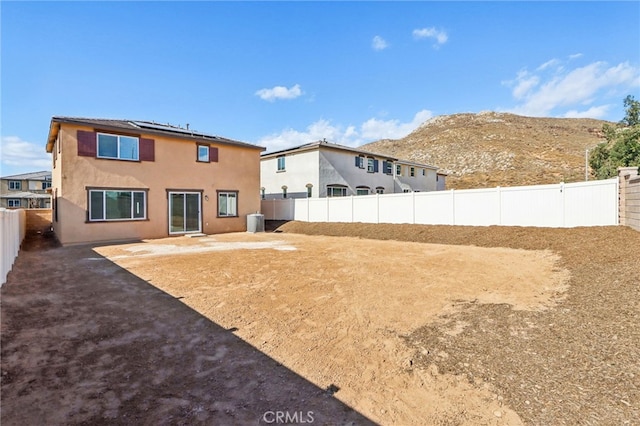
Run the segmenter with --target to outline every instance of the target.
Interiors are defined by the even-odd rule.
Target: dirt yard
[[[310,411],[315,424],[487,424],[632,424],[640,415],[640,314],[639,233],[626,228],[533,229],[529,228],[287,223],[277,233],[216,235],[199,238],[176,238],[97,247],[78,247],[23,251],[2,292],[2,424],[74,423],[221,424],[269,423],[271,412],[297,413],[299,424]]]

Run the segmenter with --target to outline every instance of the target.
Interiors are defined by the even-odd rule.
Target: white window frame
[[[345,186],[333,185],[327,185],[327,197],[343,197],[347,195],[346,191],[348,190]],[[342,193],[337,195],[335,193],[334,195],[334,191],[338,191]]]
[[[21,181],[19,180],[10,180],[8,184],[9,186],[8,185],[9,190],[15,190],[17,191],[22,189]]]
[[[43,181],[42,184],[42,190],[45,190],[51,187],[51,181]]]
[[[402,166],[399,164],[396,165],[396,170],[395,172],[397,176],[400,176],[402,173]]]
[[[277,159],[277,171],[280,172],[286,171],[286,163],[285,156],[278,156]]]
[[[384,194],[384,192],[385,188],[383,187],[376,187],[376,191],[375,189],[376,194]]]
[[[217,217],[225,218],[226,217],[238,217],[238,191],[219,191],[217,194],[218,205],[217,206]],[[222,197],[226,198],[226,212],[222,213],[220,210],[221,205],[220,201]],[[233,199],[233,203],[228,202]]]
[[[139,138],[134,136],[121,135],[105,133],[97,133],[96,140],[96,157],[99,158],[120,160],[127,161],[139,161],[140,155],[140,149]],[[100,155],[100,137],[103,136],[116,137],[117,153],[115,157],[110,156]],[[135,139],[136,145],[136,154],[137,158],[123,158],[121,152],[121,139],[123,138]]]
[[[370,173],[374,173],[375,171],[375,159],[373,158],[367,157],[367,172]]]
[[[147,191],[141,190],[135,190],[112,188],[107,189],[92,189],[88,190],[88,218],[89,222],[115,222],[122,221],[145,220],[147,219]],[[131,208],[130,217],[124,218],[107,218],[107,192],[131,193]],[[94,208],[92,204],[92,193],[102,193],[102,207],[101,216],[94,218]],[[142,217],[135,217],[136,215],[140,215],[140,209],[136,209],[135,194],[142,194],[143,198],[142,213]]]
[[[370,195],[371,191],[369,187],[361,186],[363,187],[357,187],[356,190],[356,194],[357,196],[361,196]],[[361,193],[362,192],[364,193]]]
[[[358,162],[359,160],[358,166],[359,168],[364,169],[364,156],[358,156]]]
[[[197,147],[197,160],[198,162],[202,162],[209,163],[210,161],[210,147],[207,145],[198,144]],[[204,154],[206,150],[206,157]]]
[[[19,199],[8,199],[7,202],[7,206],[10,207],[21,207],[21,200]]]

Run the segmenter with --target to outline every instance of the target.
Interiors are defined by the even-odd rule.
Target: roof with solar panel
[[[188,123],[185,128],[177,125],[159,123],[153,121],[113,119],[71,117],[54,116],[51,123],[65,123],[89,125],[94,126],[96,130],[126,131],[128,132],[170,136],[192,140],[201,141],[256,148],[262,150],[266,148],[248,143],[234,140],[190,129]]]

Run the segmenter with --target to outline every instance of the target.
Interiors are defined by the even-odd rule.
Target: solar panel
[[[154,123],[134,121],[133,120],[132,124],[138,127],[146,129],[151,129],[160,130],[168,132],[178,133],[206,138],[217,139],[217,136],[210,135],[195,131],[174,126]]]

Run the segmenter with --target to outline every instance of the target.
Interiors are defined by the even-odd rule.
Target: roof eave
[[[49,154],[53,151],[54,144],[57,139],[60,127],[60,122],[56,122],[53,118],[50,125],[50,128],[46,146],[46,150]]]
[[[205,137],[183,134],[167,132],[152,129],[132,128],[135,133],[146,134],[169,137],[199,142],[213,143],[217,143],[234,146],[243,147],[265,151],[265,147],[243,142],[232,140],[217,136]],[[52,117],[52,127],[54,122],[58,125],[58,131],[61,123],[80,125],[117,132],[125,132],[130,129],[117,126],[112,126],[103,123],[99,124],[77,119],[62,117]],[[49,144],[48,142],[47,147],[49,153]],[[53,140],[55,143],[55,136]],[[51,131],[50,138],[51,140]]]

